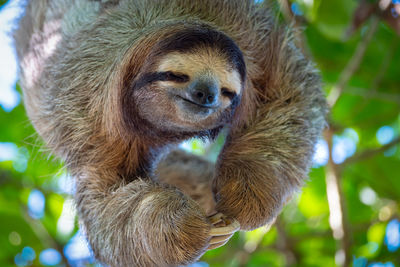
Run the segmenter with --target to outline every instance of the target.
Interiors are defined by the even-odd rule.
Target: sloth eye
[[[189,76],[184,74],[176,73],[170,72],[172,71],[166,71],[168,72],[164,72],[163,75],[164,81],[171,81],[181,83],[188,82],[189,80]]]
[[[221,91],[222,95],[227,97],[232,100],[235,96],[236,98],[236,93],[231,91],[228,89],[224,87],[225,88],[221,88]]]

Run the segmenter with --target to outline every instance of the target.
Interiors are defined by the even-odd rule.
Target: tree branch
[[[22,203],[21,204],[21,212],[20,212],[22,216],[26,222],[31,228],[35,234],[39,239],[42,243],[44,247],[53,248],[59,251],[64,263],[68,266],[70,266],[68,260],[64,254],[63,247],[56,239],[52,237],[43,224],[40,220],[36,220],[32,218],[29,216],[27,211],[24,207]]]
[[[44,247],[53,248],[60,252],[63,262],[66,266],[70,266],[68,260],[65,255],[63,249],[63,244],[59,242],[51,235],[43,224],[41,220],[34,219],[29,216],[26,206],[26,203],[19,201],[20,210],[19,212],[22,217],[25,221],[31,228],[34,233]],[[0,169],[0,187],[3,184],[11,184],[17,188],[18,190],[22,190],[24,188],[20,180],[10,176],[12,175],[7,171]],[[49,193],[44,192],[46,196]]]
[[[340,179],[340,171],[337,165],[333,161],[332,156],[333,138],[334,132],[331,128],[325,131],[325,138],[328,144],[329,150],[329,160],[325,170],[327,196],[330,214],[329,218],[329,222],[335,239],[340,241],[340,247],[336,253],[336,263],[340,266],[348,267],[351,262],[351,237],[350,228],[347,217],[347,213],[344,196],[342,190]]]
[[[395,36],[383,60],[382,61],[381,66],[372,84],[371,90],[369,91],[377,91],[378,87],[381,83],[383,78],[393,59],[393,56],[398,47],[399,40],[400,39]]]
[[[286,21],[289,22],[295,19],[290,7],[291,3],[290,4],[289,0],[278,0],[280,7],[280,9]]]
[[[246,243],[243,250],[236,254],[235,258],[239,261],[239,266],[246,266],[251,255],[252,254],[265,248],[260,246],[264,236],[268,233],[271,228],[275,223],[275,219],[274,221],[267,225],[263,227],[259,228],[259,230],[263,231],[263,232],[260,237],[256,240],[251,240],[254,241],[250,243]]]
[[[379,23],[379,18],[373,16],[371,20],[371,24],[367,31],[358,45],[352,57],[340,75],[337,83],[332,89],[330,93],[327,98],[328,103],[330,107],[333,107],[341,95],[345,86],[346,86],[352,75],[358,70],[366,51],[367,47],[376,31]]]
[[[287,235],[284,228],[284,224],[282,220],[278,217],[275,224],[278,234],[278,239],[276,244],[278,250],[282,251],[286,258],[286,264],[287,266],[291,266],[296,265],[297,262],[298,264],[298,256],[294,248],[296,244],[296,242]]]
[[[384,152],[392,147],[397,145],[400,144],[400,137],[399,137],[384,145],[378,148],[374,149],[369,149],[362,152],[351,157],[350,157],[341,164],[342,165],[349,164],[361,161],[369,158]]]
[[[400,105],[400,96],[399,94],[395,94],[382,92],[377,91],[372,89],[370,90],[362,88],[354,87],[348,87],[346,91],[346,93],[363,97],[367,99],[376,99],[397,104]]]
[[[302,25],[306,24],[306,19],[305,21],[304,17],[298,16],[295,15],[292,10],[291,7],[292,4],[290,0],[278,0],[280,9],[286,22],[290,24],[294,34],[295,40],[296,45],[301,49],[302,53],[308,57],[309,58],[311,58],[311,54],[306,45],[306,42],[303,34],[302,33]]]

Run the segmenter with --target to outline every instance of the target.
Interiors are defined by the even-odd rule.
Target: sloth
[[[96,259],[110,266],[175,266],[193,263],[208,250],[225,244],[236,230],[251,230],[271,223],[291,196],[298,191],[308,174],[315,143],[325,125],[326,105],[318,73],[311,62],[304,57],[292,40],[290,29],[278,22],[268,4],[245,0],[120,0],[106,1],[84,0],[29,0],[14,35],[20,68],[20,82],[27,114],[49,151],[63,161],[77,184],[74,196],[79,216]],[[213,140],[221,133],[225,133],[225,143],[215,164],[176,148],[182,141],[196,137]]]

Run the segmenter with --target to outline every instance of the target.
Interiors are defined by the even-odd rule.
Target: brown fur
[[[214,164],[200,157],[196,157],[191,154],[177,150],[169,153],[166,157],[161,160],[156,169],[156,177],[159,177],[160,182],[167,184],[173,185],[181,190],[185,194],[189,196],[200,205],[207,215],[212,215],[216,213],[214,198],[212,192],[212,179],[214,176],[214,171],[215,167]]]
[[[314,145],[325,123],[326,103],[320,88],[319,77],[312,64],[304,58],[292,42],[288,30],[277,25],[268,8],[254,4],[254,0],[126,0],[114,1],[68,0],[32,0],[28,4],[15,36],[21,68],[21,80],[27,112],[38,132],[53,152],[64,160],[69,170],[77,179],[76,201],[80,217],[84,223],[89,241],[98,259],[112,266],[159,266],[188,264],[199,258],[207,250],[211,225],[206,218],[207,203],[201,202],[203,209],[191,197],[195,198],[190,190],[181,184],[186,175],[189,181],[209,181],[214,173],[213,183],[216,202],[216,210],[237,219],[243,230],[250,230],[268,223],[279,213],[285,200],[298,190],[307,176]],[[158,43],[187,28],[200,28],[207,26],[232,38],[242,51],[246,65],[246,81],[241,93],[241,102],[233,117],[223,110],[213,121],[189,124],[190,131],[166,131],[147,120],[137,118],[137,105],[124,102],[134,81],[148,69],[156,68],[160,58],[152,54]],[[190,160],[194,175],[183,168],[182,157],[176,156],[176,164],[172,163],[170,157],[155,171],[157,159],[171,146],[189,137],[215,135],[223,124],[228,126],[230,131],[214,171],[207,170],[201,179],[201,163],[196,168],[195,159]],[[165,108],[165,115],[174,112],[164,99],[158,106],[142,105],[139,112],[150,112],[155,108]],[[169,116],[166,121],[173,122],[176,116]],[[176,172],[171,172],[170,166],[176,166]],[[148,92],[154,92],[158,88],[151,87]],[[165,120],[158,116],[158,122]]]

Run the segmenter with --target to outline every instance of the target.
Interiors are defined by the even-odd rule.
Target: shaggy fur
[[[27,112],[34,126],[53,153],[64,160],[69,171],[76,177],[77,189],[75,197],[80,217],[84,224],[89,241],[97,258],[110,266],[171,266],[187,264],[196,261],[209,247],[211,223],[207,220],[205,209],[210,212],[214,209],[239,220],[242,230],[250,230],[271,222],[281,209],[283,204],[302,184],[307,175],[315,142],[325,124],[326,103],[320,88],[320,79],[312,64],[294,46],[286,28],[279,26],[267,7],[255,4],[253,0],[121,0],[105,1],[83,0],[33,0],[28,3],[15,37],[21,70],[21,82]],[[162,41],[187,28],[195,29],[204,27],[218,31],[231,38],[242,51],[246,69],[246,78],[241,95],[241,101],[233,116],[226,115],[219,123],[197,131],[163,131],[145,120],[136,118],[137,105],[127,112],[127,93],[135,79],[140,76],[152,50]],[[173,145],[192,136],[215,136],[222,125],[228,126],[229,134],[216,166],[187,155],[168,157],[157,166],[158,158]],[[197,204],[194,192],[198,187],[186,187],[181,184],[186,178],[189,184],[198,182],[205,184],[201,188],[211,197],[211,180],[216,204],[206,197]],[[163,108],[163,102],[155,108]]]

